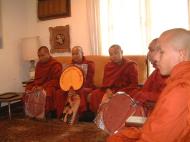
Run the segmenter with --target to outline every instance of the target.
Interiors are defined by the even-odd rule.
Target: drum
[[[96,118],[95,121],[95,122],[98,126],[100,128],[104,130],[111,135],[116,133],[122,128],[126,125],[125,124],[129,117],[134,116],[143,116],[144,118],[144,111],[142,106],[138,105],[137,104],[129,95],[123,92],[117,92],[111,99],[109,102],[102,105],[101,105]]]
[[[46,98],[46,94],[45,90],[41,89],[43,90],[37,90],[30,92],[26,92],[24,99],[25,99],[25,114],[30,117],[39,119],[43,119],[45,116],[45,110]]]

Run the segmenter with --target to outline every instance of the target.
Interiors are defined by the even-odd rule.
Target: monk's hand
[[[107,89],[102,99],[101,104],[101,105],[109,102],[113,95],[112,91],[110,90],[112,89]]]
[[[76,92],[72,89],[70,89],[68,93],[69,96],[72,96],[76,94]]]
[[[37,86],[36,89],[38,91],[42,90],[44,88],[41,86]]]
[[[33,86],[31,90],[29,91],[33,92],[36,91],[37,87],[38,86]]]
[[[112,90],[108,88],[109,89],[107,89],[105,94],[107,94],[107,97],[111,99],[113,95],[113,94]]]

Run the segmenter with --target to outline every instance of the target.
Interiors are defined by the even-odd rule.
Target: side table
[[[0,94],[0,103],[7,103],[8,104],[8,108],[9,118],[11,121],[11,103],[14,101],[21,101],[22,99],[23,93],[19,92],[8,92]]]

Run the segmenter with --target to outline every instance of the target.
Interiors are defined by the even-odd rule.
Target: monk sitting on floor
[[[166,31],[162,33],[158,40],[158,45],[159,52],[157,52],[155,57],[158,69],[160,70],[161,75],[170,77],[167,80],[166,85],[159,98],[155,107],[153,111],[145,123],[142,129],[138,129],[130,128],[126,129],[118,134],[108,137],[107,142],[190,142],[190,107],[190,31],[183,29],[177,28]]]
[[[123,53],[121,47],[118,45],[112,45],[109,49],[110,60],[112,60],[104,66],[104,74],[102,87],[93,91],[89,94],[90,107],[91,111],[95,112],[96,113],[98,109],[103,97],[105,93],[109,95],[111,95],[118,91],[123,91],[128,93],[132,93],[137,87],[138,83],[138,74],[137,67],[136,63],[127,59],[124,59],[122,53]]]
[[[25,89],[26,94],[24,97],[26,114],[31,117],[42,118],[44,117],[44,113],[50,117],[52,116],[55,111],[54,97],[56,90],[59,86],[59,79],[62,72],[62,65],[50,56],[49,49],[45,46],[43,46],[38,49],[38,54],[39,60],[36,66],[35,73],[35,77],[33,82],[28,84],[27,83],[26,90]]]
[[[72,63],[70,64],[73,64],[77,66],[83,70],[85,76],[85,80],[81,89],[77,90],[78,91],[74,92],[80,96],[80,98],[79,115],[81,116],[87,109],[87,104],[86,100],[87,94],[88,94],[93,90],[94,86],[93,80],[95,69],[95,67],[94,62],[86,60],[86,59],[83,55],[83,51],[81,47],[80,46],[76,46],[72,48]],[[56,93],[56,102],[57,116],[59,119],[62,115],[64,108],[65,105],[67,100],[68,92],[64,92],[63,90],[59,89]]]

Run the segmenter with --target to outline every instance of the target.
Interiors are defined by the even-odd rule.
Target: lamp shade
[[[24,60],[33,60],[37,59],[37,53],[38,49],[40,46],[39,36],[34,36],[36,37],[31,37],[23,38],[22,40],[22,44],[21,42],[22,46],[22,55]]]

